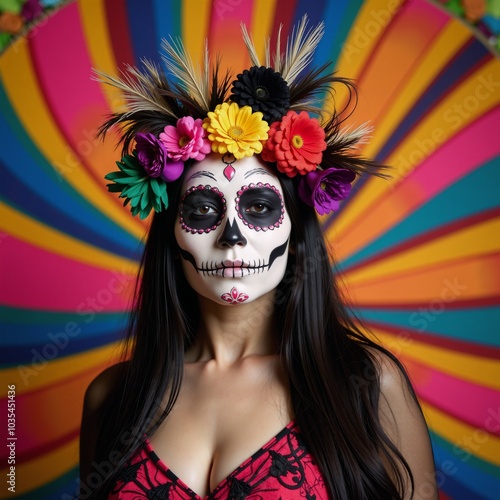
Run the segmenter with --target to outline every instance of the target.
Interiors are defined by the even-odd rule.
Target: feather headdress
[[[340,200],[346,197],[355,177],[366,172],[379,175],[379,166],[372,161],[358,157],[354,148],[362,142],[368,130],[365,126],[342,130],[341,113],[335,111],[326,117],[319,104],[326,93],[331,93],[336,85],[345,85],[352,97],[356,97],[355,87],[350,80],[331,74],[329,62],[318,68],[308,69],[314,53],[324,33],[324,23],[311,28],[305,15],[292,31],[283,49],[280,26],[274,50],[267,41],[264,66],[260,61],[251,36],[242,24],[242,35],[253,66],[234,77],[228,72],[220,74],[221,58],[212,63],[206,43],[201,65],[195,65],[180,39],[163,40],[162,47],[166,73],[151,61],[142,60],[143,70],[127,66],[120,77],[112,77],[95,70],[95,79],[118,89],[123,94],[124,106],[108,118],[98,131],[103,137],[112,126],[120,125],[123,158],[117,164],[120,170],[107,175],[109,190],[125,198],[124,205],[130,203],[132,214],[145,218],[151,210],[160,211],[168,206],[167,184],[181,176],[186,161],[201,161],[212,151],[223,155],[229,153],[236,159],[259,153],[263,160],[274,164],[280,173],[297,179],[298,194],[304,202],[314,207],[321,215],[337,209]],[[246,123],[249,130],[242,128],[241,123]],[[233,133],[237,124],[238,134]]]

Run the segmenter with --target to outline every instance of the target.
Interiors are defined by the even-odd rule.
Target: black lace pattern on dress
[[[236,469],[205,497],[199,496],[185,484],[164,464],[147,443],[122,470],[118,479],[108,497],[109,499],[188,500],[251,500],[290,499],[321,500],[329,498],[320,472],[312,456],[307,450],[296,425],[291,423],[263,447]]]

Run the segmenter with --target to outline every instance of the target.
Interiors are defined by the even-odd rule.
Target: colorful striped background
[[[315,57],[316,64],[332,59],[341,75],[355,78],[360,88],[360,101],[351,123],[371,120],[376,130],[363,152],[395,167],[391,181],[359,179],[351,197],[337,214],[323,220],[325,233],[349,285],[348,297],[374,333],[400,357],[410,372],[430,425],[442,499],[467,500],[500,498],[500,337],[499,333],[500,273],[500,62],[466,26],[429,1],[225,0],[85,0],[71,2],[41,21],[0,56],[0,218],[1,436],[6,432],[7,384],[16,384],[16,493],[6,491],[7,449],[3,437],[0,449],[0,498],[67,499],[77,488],[79,422],[84,391],[91,378],[116,359],[119,335],[124,325],[143,235],[147,224],[132,218],[115,197],[107,193],[102,176],[112,169],[117,156],[112,139],[103,144],[93,138],[98,124],[120,101],[120,96],[107,93],[90,78],[92,66],[115,75],[125,62],[140,65],[141,56],[157,60],[161,37],[181,35],[196,60],[207,37],[212,53],[223,52],[225,64],[238,71],[248,66],[239,33],[240,20],[248,25],[261,55],[266,36],[274,40],[281,22],[285,33],[306,12],[314,23],[325,19],[326,32]],[[334,99],[340,107],[347,97],[339,90]]]

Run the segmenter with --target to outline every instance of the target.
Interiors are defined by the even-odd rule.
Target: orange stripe
[[[95,367],[68,379],[36,391],[31,392],[17,398],[17,427],[19,435],[24,438],[18,442],[18,454],[33,457],[33,452],[36,456],[37,449],[42,448],[47,452],[47,448],[51,449],[50,442],[60,442],[65,436],[73,434],[79,429],[83,405],[83,399],[85,391],[89,384],[103,369],[106,365]]]
[[[423,141],[429,141],[437,131],[450,142],[458,133],[469,134],[467,127],[477,127],[476,120],[488,119],[483,117],[500,103],[500,92],[491,92],[483,100],[479,100],[476,107],[458,124],[450,119],[450,113],[456,104],[465,102],[468,97],[475,94],[484,79],[492,75],[496,78],[500,68],[499,61],[492,59],[480,67],[457,87],[441,99],[413,129],[401,144],[387,158],[386,163],[396,168],[389,173],[393,176],[389,181],[373,178],[364,184],[360,195],[354,197],[343,211],[339,212],[334,224],[337,235],[336,242],[341,241],[342,245],[337,250],[338,259],[342,260],[391,227],[385,221],[385,217],[390,216],[385,200],[392,198],[406,184],[405,180],[411,170],[432,154],[430,150],[424,154],[425,158],[415,157],[416,144]],[[398,208],[400,221],[412,208],[410,204],[399,204]],[[434,141],[435,147],[444,147],[445,143],[438,143]],[[326,233],[329,240],[331,228]],[[411,159],[411,165],[403,162]]]
[[[381,39],[376,51],[371,55],[357,84],[362,91],[355,114],[356,122],[361,123],[368,121],[376,122],[387,112],[393,99],[414,75],[414,70],[420,59],[443,26],[443,16],[436,13],[436,7],[419,3],[407,3],[389,26]]]
[[[1,372],[5,379],[13,381],[16,385],[16,395],[19,395],[42,389],[58,383],[63,378],[69,378],[75,376],[79,376],[83,372],[90,369],[92,367],[97,370],[102,369],[115,363],[120,359],[122,350],[121,351],[122,343],[118,341],[103,346],[83,351],[72,355],[55,358],[45,365],[41,361],[38,366],[34,357],[29,364],[14,366],[2,370]],[[0,397],[5,398],[7,395],[7,387],[0,387]]]
[[[233,3],[223,1],[213,3],[211,14],[209,31],[210,35],[209,42],[209,46],[211,54],[223,54],[222,63],[222,67],[231,68],[235,75],[250,66],[250,59],[243,40],[241,34],[240,22],[244,22],[249,30],[251,23],[252,7],[251,2],[240,2],[236,5]]]
[[[210,20],[210,11],[212,7],[209,1],[200,2],[199,0],[183,0],[181,7],[181,17],[182,39],[187,51],[191,55],[194,65],[202,63],[205,47],[205,41],[208,36],[208,28]],[[212,63],[216,55],[212,52]]]
[[[379,41],[385,34],[394,20],[393,19],[404,0],[393,0],[389,2],[385,0],[365,0],[362,4],[355,20],[351,27],[343,46],[335,69],[341,76],[358,80],[368,62],[378,48]],[[328,111],[334,106],[338,109],[342,109],[349,97],[347,90],[342,85],[335,89],[335,94],[328,98],[325,104]]]
[[[390,276],[386,276],[382,279],[362,281],[351,288],[351,296],[355,303],[367,306],[378,304],[417,304],[440,298],[449,303],[457,301],[481,299],[500,295],[500,275],[493,273],[492,269],[500,269],[500,254],[489,254],[446,262]],[[450,282],[450,277],[453,277],[453,281],[464,287],[458,295],[450,295],[450,287],[446,284]]]

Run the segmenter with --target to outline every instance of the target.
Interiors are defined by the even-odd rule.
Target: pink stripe
[[[92,64],[87,48],[81,24],[77,2],[73,2],[59,11],[57,16],[50,17],[49,29],[40,29],[35,37],[30,38],[30,47],[40,86],[50,109],[68,143],[84,160],[100,154],[100,142],[94,139],[97,126],[109,110],[99,85],[91,80]]]
[[[491,411],[498,408],[499,397],[497,391],[453,377],[407,358],[401,355],[410,374],[418,396],[441,410],[470,425],[484,429],[493,434],[500,436],[500,426],[493,424]]]
[[[0,303],[7,306],[64,311],[78,311],[91,308],[95,311],[122,311],[129,307],[134,278],[129,274],[98,268],[57,255],[18,240],[12,236],[3,240],[0,246],[1,259],[3,263],[1,272]],[[8,266],[4,263],[14,263]]]
[[[236,23],[238,31],[241,33],[239,23],[242,22],[246,24],[247,28],[251,28],[252,15],[253,9],[253,2],[247,2],[233,2],[214,2],[211,9],[209,33],[213,35],[219,32],[224,36],[227,28],[231,28]],[[227,38],[225,42],[229,42]]]
[[[253,2],[249,1],[232,2],[222,1],[217,2],[213,2],[210,18],[209,29],[209,49],[212,54],[223,54],[223,66],[234,69],[247,67],[249,59],[241,35],[240,22],[245,23],[248,29],[251,30],[251,26],[253,7]]]
[[[500,154],[500,142],[498,138],[498,125],[500,121],[500,107],[496,107],[463,129],[432,154],[404,180],[398,188],[398,199],[402,195],[401,190],[411,192],[413,196],[406,198],[412,200],[416,204],[415,197],[419,198],[419,204],[424,203],[468,173]],[[425,143],[420,146],[425,149]],[[415,196],[418,191],[419,197]]]
[[[427,40],[431,41],[439,30],[449,22],[449,15],[441,9],[436,9],[435,6],[427,2],[417,1],[404,3],[399,10],[394,21],[397,24],[401,23],[401,29],[405,32],[407,37],[416,41],[421,40]]]

